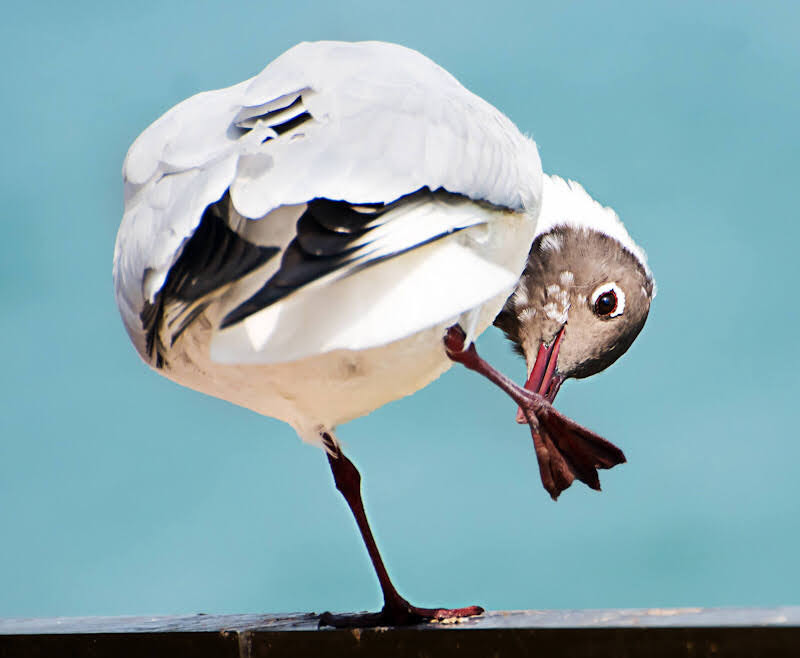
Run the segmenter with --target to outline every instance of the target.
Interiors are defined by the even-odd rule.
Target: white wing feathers
[[[305,89],[302,102],[315,121],[304,130],[306,137],[276,144],[273,166],[260,173],[257,198],[232,193],[236,207],[247,206],[246,216],[259,217],[276,205],[299,203],[316,196],[360,202],[390,201],[424,186],[444,189],[520,211],[527,203],[537,202],[530,180],[537,177],[538,154],[530,158],[518,157],[532,145],[501,112],[462,87],[449,73],[415,51],[389,44],[302,43],[281,56],[250,82],[242,105],[269,108],[277,95],[289,98]]]
[[[330,288],[310,287],[258,313],[229,329],[216,334],[211,345],[211,359],[223,363],[274,363],[295,360],[337,349],[361,350],[388,343],[441,323],[454,324],[461,314],[491,298],[503,290],[511,291],[518,279],[512,272],[478,257],[466,247],[449,239],[445,244],[433,243],[389,260],[376,267],[339,280]],[[457,287],[443,273],[443,269],[466,273]],[[397,309],[413,309],[413,313],[399,313]],[[362,278],[369,276],[369,285],[364,285]]]
[[[441,199],[429,194],[427,199],[400,205],[386,222],[374,230],[364,253],[347,266],[302,288],[279,303],[274,304],[215,334],[211,347],[211,358],[222,363],[267,363],[294,360],[336,349],[360,350],[388,343],[450,319],[452,324],[463,313],[504,291],[510,293],[518,279],[518,273],[501,263],[495,263],[481,248],[496,210],[459,198]],[[362,265],[389,257],[365,269]]]
[[[234,209],[247,218],[268,220],[269,212],[281,206],[304,203],[317,197],[360,203],[390,202],[424,187],[446,190],[536,217],[541,200],[542,173],[537,148],[502,113],[461,86],[449,73],[415,51],[394,44],[321,42],[300,44],[280,56],[254,78],[225,89],[199,94],[175,106],[142,133],[129,150],[123,169],[126,207],[115,250],[114,274],[116,293],[125,324],[140,353],[143,340],[139,315],[146,301],[152,303],[206,208],[229,190]]]

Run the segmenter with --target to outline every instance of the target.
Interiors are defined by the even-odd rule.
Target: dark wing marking
[[[244,108],[233,121],[231,126],[244,132],[251,130],[259,123],[266,123],[280,136],[313,119],[310,113],[304,107],[301,95],[297,95],[293,100],[289,97],[283,100],[288,104],[279,103],[277,108],[272,103],[273,109],[265,109],[264,106]],[[268,137],[265,142],[272,138]]]
[[[297,235],[284,251],[280,267],[258,292],[227,314],[220,323],[223,329],[239,322],[289,295],[296,290],[320,278],[337,270],[348,268],[347,275],[351,275],[365,268],[447,236],[461,229],[448,230],[405,248],[370,258],[369,253],[374,250],[371,240],[370,231],[387,221],[383,216],[390,210],[419,195],[431,195],[430,190],[424,189],[389,204],[371,204],[367,206],[355,206],[346,202],[326,199],[315,199],[309,202],[306,210],[297,222]]]
[[[155,359],[155,367],[163,367],[165,350],[159,335],[164,315],[165,304],[174,301],[187,303],[200,302],[182,320],[180,325],[172,334],[172,343],[205,309],[208,303],[200,300],[214,291],[244,276],[268,261],[281,250],[277,247],[264,247],[248,242],[231,229],[223,219],[223,208],[227,201],[227,194],[222,200],[207,207],[197,228],[189,240],[184,243],[181,254],[171,268],[163,286],[153,303],[146,302],[140,315],[146,335],[146,348],[148,356]]]
[[[293,118],[282,123],[273,125],[273,129],[280,135],[281,135],[295,128],[312,119],[311,115],[307,112],[303,112]]]
[[[347,234],[360,233],[380,225],[386,221],[382,218],[389,207],[384,204],[367,204],[355,206],[339,201],[333,201],[322,198],[314,201],[309,207],[307,211],[314,221],[322,227],[330,231]]]
[[[359,243],[357,239],[365,234],[368,229],[364,228],[357,230],[353,229],[346,233],[333,231],[326,228],[318,222],[312,212],[307,211],[298,219],[296,240],[300,249],[310,256],[329,256],[344,255],[358,248]]]
[[[163,364],[163,360],[162,355],[163,349],[156,349],[157,337],[157,327],[160,326],[163,315],[163,302],[160,292],[152,304],[146,299],[143,307],[140,313],[140,317],[146,338],[146,353],[151,360],[155,355],[155,364],[157,368],[161,368]]]

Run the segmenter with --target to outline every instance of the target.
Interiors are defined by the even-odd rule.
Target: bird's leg
[[[339,446],[328,433],[323,435],[328,451],[327,455],[336,487],[343,495],[355,519],[379,581],[384,599],[383,609],[377,613],[347,614],[332,614],[328,612],[321,615],[319,624],[337,627],[356,627],[409,625],[429,621],[479,615],[483,613],[483,608],[476,606],[455,609],[423,608],[413,606],[399,594],[391,581],[379,551],[367,519],[361,495],[361,476],[354,464],[344,455]]]
[[[519,406],[530,428],[538,461],[543,486],[554,499],[577,478],[593,489],[600,490],[600,483],[596,468],[609,468],[626,461],[623,452],[611,443],[556,411],[545,396],[521,387],[493,367],[478,355],[474,343],[465,349],[465,333],[457,324],[447,330],[444,340],[446,351],[449,358],[486,377],[509,395]],[[555,396],[555,391],[549,391],[548,395]]]

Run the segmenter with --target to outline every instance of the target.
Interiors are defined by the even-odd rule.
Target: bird
[[[518,405],[517,421],[529,425],[544,487],[554,499],[576,478],[598,489],[597,469],[624,462],[624,454],[614,445],[556,411],[551,404],[563,380],[592,375],[620,357],[642,328],[655,290],[644,252],[634,243],[614,211],[595,202],[579,183],[544,174],[536,143],[493,106],[465,88],[451,74],[417,51],[388,42],[301,42],[272,61],[258,75],[231,87],[197,94],[166,111],[133,142],[123,164],[125,208],[114,249],[113,287],[123,324],[141,359],[156,372],[182,385],[288,423],[302,440],[323,448],[335,482],[353,514],[381,586],[385,604],[378,613],[321,616],[320,623],[336,626],[400,625],[482,614],[482,607],[423,608],[412,605],[395,589],[371,532],[362,501],[360,472],[344,453],[335,431],[340,425],[423,388],[457,362],[481,374],[507,392]],[[520,387],[479,357],[474,340],[492,324],[502,329],[528,364],[528,380]]]

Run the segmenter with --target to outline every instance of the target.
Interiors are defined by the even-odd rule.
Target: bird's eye
[[[616,283],[610,282],[597,287],[591,296],[590,301],[594,313],[598,316],[604,318],[611,318],[619,316],[623,313],[625,304],[625,296],[623,292]]]
[[[612,290],[604,293],[595,301],[594,308],[595,313],[599,315],[609,315],[617,308],[617,298],[615,292]]]

